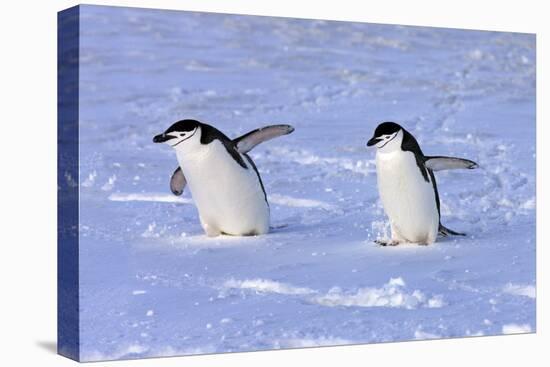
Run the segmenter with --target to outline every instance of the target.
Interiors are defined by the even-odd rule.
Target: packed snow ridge
[[[360,288],[354,291],[345,291],[338,287],[333,287],[327,293],[322,294],[318,291],[304,287],[299,287],[271,280],[263,279],[253,279],[241,280],[231,279],[223,283],[223,289],[238,289],[257,292],[255,293],[271,293],[285,295],[300,295],[310,302],[329,307],[335,307],[339,306],[350,307],[383,307],[413,309],[421,307],[434,308],[439,308],[445,305],[443,298],[439,295],[430,297],[420,290],[415,290],[411,292],[406,292],[406,285],[402,277],[392,278],[380,288],[370,287]]]
[[[190,199],[178,197],[170,194],[147,194],[131,193],[127,194],[121,193],[112,193],[108,198],[109,200],[114,201],[124,202],[133,201],[156,202],[176,203],[180,203],[189,204],[193,202]]]
[[[516,334],[529,333],[533,330],[529,324],[520,324],[510,323],[512,324],[507,324],[503,325],[502,329],[502,333],[505,334]]]
[[[176,203],[187,204],[192,204],[192,198],[184,198],[168,194],[142,193],[113,193],[107,198],[111,201],[122,202],[138,201],[147,202]],[[302,208],[318,208],[326,210],[336,210],[335,206],[319,200],[301,198],[297,198],[285,195],[275,194],[271,194],[268,198],[270,203],[283,206]]]
[[[249,290],[261,293],[273,293],[287,295],[305,295],[315,293],[313,289],[298,287],[266,279],[258,279],[242,280],[230,279],[223,284],[223,287],[229,289],[238,289]]]
[[[337,287],[330,289],[328,293],[322,296],[318,296],[314,298],[314,302],[327,306],[347,306],[370,307],[385,307],[414,309],[421,307],[438,308],[445,305],[441,296],[428,297],[422,292],[418,290],[408,293],[405,290],[406,286],[404,280],[400,278],[391,278],[389,282],[385,284],[380,288],[361,288],[354,292],[346,292]]]
[[[504,287],[503,291],[506,293],[519,296],[523,296],[528,297],[534,299],[536,298],[536,290],[535,286],[531,285],[521,285],[509,283]]]

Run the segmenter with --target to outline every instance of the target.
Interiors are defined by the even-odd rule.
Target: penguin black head
[[[367,146],[372,146],[374,145],[378,148],[382,148],[395,139],[399,135],[403,135],[398,133],[403,132],[403,128],[398,124],[393,122],[384,122],[379,124],[374,133],[373,137],[367,142]]]
[[[198,121],[190,119],[184,119],[186,120],[181,120],[171,125],[164,133],[157,135],[153,138],[153,143],[166,143],[173,147],[177,146],[184,141],[190,139],[195,136],[197,132],[200,128],[202,124]]]

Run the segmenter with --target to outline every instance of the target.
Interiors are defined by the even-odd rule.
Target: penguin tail
[[[445,237],[450,236],[448,235],[461,236],[466,236],[466,234],[464,233],[457,232],[445,227],[440,222],[439,227],[439,234],[440,234]]]

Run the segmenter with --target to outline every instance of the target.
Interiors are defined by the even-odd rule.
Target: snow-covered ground
[[[89,360],[239,351],[531,332],[535,331],[535,43],[534,35],[414,27],[84,6],[81,10],[80,185],[81,358]],[[270,201],[273,231],[264,237],[205,237],[189,192],[179,199],[169,192],[168,180],[177,163],[173,149],[152,143],[152,137],[181,118],[194,118],[213,124],[232,138],[269,123],[291,123],[296,132],[256,147],[251,154],[260,171]],[[377,193],[374,152],[365,146],[378,122],[396,120],[414,134],[427,155],[454,155],[478,161],[480,170],[437,173],[442,205],[442,223],[453,229],[467,232],[469,236],[442,239],[432,246],[377,247],[372,240],[388,234],[387,222]]]

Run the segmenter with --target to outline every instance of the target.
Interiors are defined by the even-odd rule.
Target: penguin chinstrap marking
[[[374,241],[381,245],[394,245],[405,243],[431,244],[435,242],[438,234],[443,236],[454,235],[465,235],[449,229],[441,224],[439,195],[435,178],[434,171],[453,169],[473,169],[479,166],[471,160],[451,157],[437,156],[425,156],[415,138],[406,130],[398,124],[391,122],[384,122],[377,127],[372,138],[368,141],[367,146],[373,146],[377,147],[376,158],[377,179],[379,192],[385,212],[389,219],[391,228],[391,241],[381,240]]]
[[[273,125],[254,130],[238,138],[232,140],[214,127],[195,120],[181,120],[169,127],[165,132],[154,137],[153,143],[166,143],[175,149],[179,165],[173,174],[170,183],[170,188],[175,195],[181,195],[187,184],[198,210],[201,224],[207,236],[217,236],[223,234],[240,236],[266,234],[269,230],[270,212],[264,187],[258,171],[252,159],[247,153],[257,145],[273,138],[291,133],[295,129],[289,125]]]

